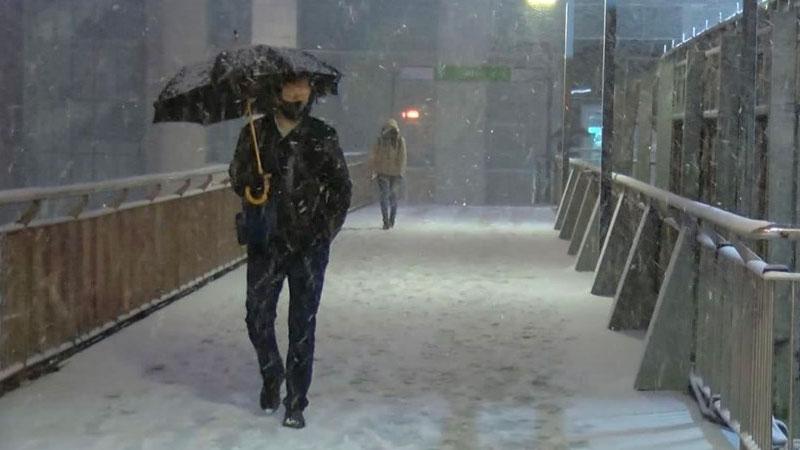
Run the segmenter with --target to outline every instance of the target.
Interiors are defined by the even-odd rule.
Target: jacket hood
[[[390,119],[388,120],[387,120],[382,129],[382,133],[385,133],[391,130],[395,130],[399,132],[399,126],[398,122],[394,119]]]

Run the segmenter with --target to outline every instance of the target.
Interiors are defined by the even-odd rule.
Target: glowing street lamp
[[[558,2],[558,0],[527,0],[527,4],[528,6],[533,8],[546,7],[550,7],[555,6]]]

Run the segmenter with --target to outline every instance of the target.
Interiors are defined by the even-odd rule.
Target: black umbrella
[[[211,61],[183,67],[167,84],[154,104],[154,123],[165,122],[190,122],[206,125],[247,116],[249,120],[253,149],[259,175],[263,176],[264,187],[261,193],[254,195],[248,185],[245,190],[245,198],[253,205],[264,205],[268,200],[270,174],[265,174],[262,167],[253,120],[253,114],[269,112],[277,97],[278,88],[286,78],[305,76],[309,78],[313,95],[317,97],[329,94],[337,94],[340,72],[304,50],[257,45],[222,52]]]
[[[284,79],[300,75],[307,76],[311,83],[314,95],[318,97],[337,93],[340,72],[308,52],[301,50],[258,45],[221,52],[211,61],[183,67],[166,85],[155,103],[154,123],[165,122],[190,122],[206,125],[246,116],[246,100],[253,99],[253,113],[265,113],[271,109],[278,88]]]

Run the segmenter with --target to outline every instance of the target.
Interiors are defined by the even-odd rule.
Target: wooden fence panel
[[[111,325],[138,308],[196,282],[244,256],[244,248],[237,243],[233,216],[242,209],[240,200],[230,189],[224,188],[107,212],[103,214],[45,225],[37,225],[0,233],[0,381],[12,375],[25,365],[46,358],[99,333],[101,328]],[[354,183],[352,207],[358,207],[372,202],[376,194],[365,163],[351,165],[351,177]]]
[[[28,294],[31,290],[30,269],[32,265],[30,248],[32,248],[34,231],[30,230],[23,230],[18,239],[2,238],[2,297],[0,305],[0,367],[9,367],[25,360],[29,353],[28,333],[30,329],[29,322],[30,320]],[[15,264],[11,264],[12,259]]]

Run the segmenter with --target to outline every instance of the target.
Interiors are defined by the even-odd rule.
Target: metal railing
[[[794,309],[796,284],[800,281],[800,273],[789,273],[785,266],[770,266],[748,248],[740,243],[735,244],[710,231],[703,231],[697,237],[700,255],[699,273],[696,296],[697,310],[696,344],[693,380],[694,385],[713,387],[720,399],[720,404],[714,405],[725,422],[734,430],[744,435],[749,448],[771,448],[768,436],[772,435],[773,404],[758,399],[773,399],[773,374],[789,382],[789,397],[795,386],[791,373],[774,373],[774,324],[777,302],[788,302],[790,309]],[[711,394],[707,392],[705,397],[712,398]]]
[[[7,190],[0,190],[0,232],[6,232],[34,225],[52,224],[82,218],[93,217],[140,206],[187,197],[226,188],[231,184],[228,175],[228,165],[219,164],[192,170],[144,175],[96,182],[50,187],[36,187]],[[345,155],[351,171],[360,171],[366,167],[366,152],[352,152]],[[357,176],[353,181],[360,183],[361,179]]]
[[[233,216],[241,209],[241,201],[229,187],[228,165],[216,165],[200,169],[49,188],[35,188],[0,191],[0,214],[0,229],[0,392],[20,378],[48,370],[52,364],[127,324],[165,305],[182,294],[245,260],[244,248],[236,241]],[[363,155],[354,155],[347,160],[353,185],[352,207],[356,208],[373,202],[375,193]]]
[[[800,228],[778,224],[766,221],[746,218],[701,202],[692,200],[624,175],[614,173],[612,177],[613,182],[617,185],[661,204],[661,209],[674,208],[684,215],[716,225],[742,238],[748,238],[758,240],[770,240],[777,239],[800,240]],[[583,171],[599,174],[599,167],[581,160],[571,160],[571,166]]]
[[[165,304],[178,295],[242,261],[244,254],[233,233],[233,216],[240,207],[239,199],[230,191],[226,164],[196,170],[150,175],[48,188],[34,188],[0,191],[0,207],[5,207],[10,220],[0,223],[0,379],[5,387],[6,381],[40,370],[63,355],[68,355],[142,315]]]
[[[104,181],[52,187],[36,187],[0,191],[0,207],[10,206],[23,208],[11,224],[0,222],[0,232],[12,230],[32,225],[72,220],[86,216],[87,212],[92,216],[182,197],[186,197],[227,187],[229,183],[227,165],[214,165],[203,168],[185,171],[144,175]],[[48,206],[61,201],[72,202],[62,210],[52,207],[49,214],[44,214]],[[93,204],[93,198],[110,194],[110,198],[103,198],[103,203]]]
[[[620,174],[612,175],[614,215],[606,236],[600,236],[599,215],[600,172],[598,167],[581,160],[571,160],[570,176],[557,213],[556,225],[562,239],[570,240],[569,252],[578,255],[577,270],[595,270],[593,294],[615,297],[608,327],[615,330],[634,329],[647,330],[645,348],[636,381],[637,389],[685,390],[688,385],[694,386],[697,394],[708,400],[706,407],[739,435],[742,449],[773,449],[773,414],[787,422],[789,441],[797,445],[800,432],[800,397],[797,392],[798,372],[798,320],[800,273],[791,272],[789,267],[767,264],[752,248],[800,239],[800,228],[750,219],[674,194]]]

